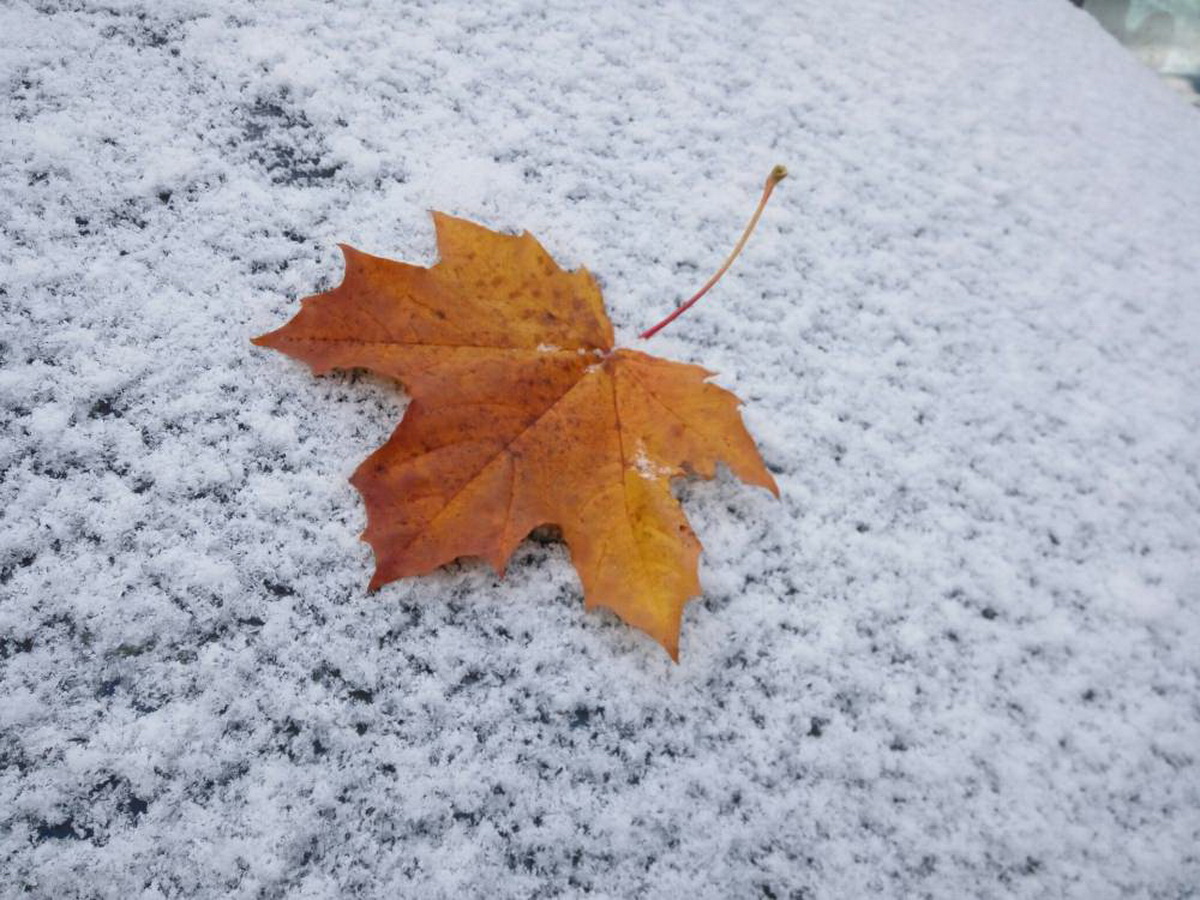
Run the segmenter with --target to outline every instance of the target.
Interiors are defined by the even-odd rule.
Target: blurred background
[[[1200,108],[1200,0],[1074,0],[1075,4],[1094,16],[1105,29],[1146,64],[1155,70],[1196,107]]]

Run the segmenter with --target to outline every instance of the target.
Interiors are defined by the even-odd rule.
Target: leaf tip
[[[765,486],[777,500],[781,498],[781,493],[777,483],[772,475],[768,471],[767,476],[767,480]]]
[[[677,639],[668,644],[663,644],[664,648],[674,664],[679,665],[679,652],[678,641]]]
[[[339,242],[337,245],[343,256],[345,265],[348,271],[351,264],[356,258],[368,255],[348,244]]]

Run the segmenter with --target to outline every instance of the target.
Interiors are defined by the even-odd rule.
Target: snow
[[[0,7],[0,848],[0,895],[43,897],[524,897],[1193,896],[1200,882],[1200,473],[1200,117],[1068,2],[964,0],[838,4],[503,4],[13,2]],[[432,208],[538,238],[564,266],[596,272],[622,345],[696,288],[729,251],[773,163],[790,167],[745,255],[719,287],[644,349],[708,367],[745,401],[744,416],[783,492],[781,501],[728,477],[678,488],[701,542],[704,594],[685,614],[680,665],[606,612],[587,612],[563,546],[540,538],[522,545],[503,580],[472,560],[371,593],[362,504],[345,479],[397,422],[405,401],[383,380],[352,373],[323,377],[248,342],[342,277],[338,242],[424,265],[433,259]]]

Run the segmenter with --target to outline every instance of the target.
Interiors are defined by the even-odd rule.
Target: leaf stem
[[[744,247],[755,228],[775,187],[787,174],[787,169],[781,165],[776,165],[767,177],[759,203],[735,248],[714,275],[689,299],[680,305],[669,315],[661,321],[638,335],[642,339],[649,339],[681,315],[694,304],[716,284],[730,267]]]

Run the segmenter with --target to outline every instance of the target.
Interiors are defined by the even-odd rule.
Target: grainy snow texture
[[[1200,117],[1066,0],[689,4],[57,3],[8,0],[0,11],[0,897],[149,897],[1197,897],[1200,879]],[[744,415],[784,493],[781,502],[726,478],[679,488],[704,550],[704,598],[688,607],[677,668],[650,639],[582,606],[578,581],[560,544],[529,541],[502,582],[473,560],[369,594],[363,508],[346,477],[398,422],[405,400],[387,382],[350,373],[323,378],[248,339],[283,323],[303,296],[341,280],[339,241],[412,262],[432,262],[430,207],[538,236],[563,265],[596,271],[623,344],[699,285],[732,245],[771,164],[791,167],[745,256],[719,288],[645,349],[710,367],[745,400]]]

